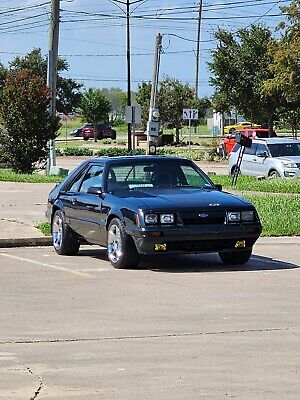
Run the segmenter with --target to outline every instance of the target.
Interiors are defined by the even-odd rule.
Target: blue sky
[[[126,90],[126,22],[123,5],[113,0],[61,0],[61,13],[59,54],[69,62],[70,69],[65,75],[83,83],[86,88],[119,87]],[[163,52],[161,59],[160,78],[166,75],[194,85],[195,81],[195,57],[198,7],[199,1],[181,0],[146,0],[131,5],[131,40],[132,90],[136,90],[140,82],[151,80],[155,37],[159,31],[163,36]],[[208,84],[209,74],[207,67],[211,50],[217,46],[212,34],[220,26],[234,32],[239,28],[247,26],[254,22],[261,23],[274,29],[281,19],[279,6],[290,4],[290,1],[264,0],[205,0],[203,4],[201,31],[201,59],[199,93],[200,97],[211,94],[213,90]],[[17,55],[23,56],[35,48],[41,48],[43,54],[47,54],[49,32],[50,0],[0,0],[0,61],[6,66]]]

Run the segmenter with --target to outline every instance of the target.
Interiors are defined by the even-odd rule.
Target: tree
[[[280,39],[271,43],[268,50],[269,54],[273,58],[270,67],[273,76],[265,82],[265,92],[269,92],[273,95],[282,94],[283,100],[288,108],[296,111],[300,105],[300,0],[293,0],[289,6],[282,7],[281,9],[286,16],[287,21],[283,21],[279,24],[278,29],[284,31]]]
[[[7,74],[7,69],[2,65],[4,64],[0,63],[0,91],[3,88],[4,84]]]
[[[150,97],[151,95],[151,82],[145,83],[144,81],[141,85],[140,83],[138,90],[136,94],[136,99],[137,103],[141,105],[141,122],[144,130],[146,130],[149,116]]]
[[[127,104],[127,95],[124,91],[119,88],[109,88],[111,89],[103,88],[105,89],[101,89],[101,92],[106,99],[110,102],[111,106],[111,111],[110,118],[112,123],[116,121],[118,119],[123,119],[125,114],[125,107]]]
[[[156,103],[160,113],[160,121],[162,125],[169,127],[174,128],[176,133],[176,142],[179,143],[179,132],[185,122],[182,118],[182,114],[183,108],[198,108],[199,112],[200,118],[204,117],[207,109],[210,105],[209,99],[195,99],[194,89],[187,84],[183,84],[179,80],[168,77],[165,77],[160,83]],[[144,127],[146,128],[148,119],[151,90],[151,83],[143,83],[139,88],[136,97],[137,102],[142,106],[142,122]]]
[[[2,144],[2,152],[5,160],[11,164],[13,169],[17,172],[26,173],[32,173],[36,163],[46,159],[48,150],[47,144],[49,140],[55,139],[59,126],[58,118],[50,115],[48,111],[50,101],[49,92],[42,78],[33,75],[27,71],[23,71],[17,74],[9,73],[6,79],[4,87],[0,95],[0,120],[3,121],[5,128],[0,130],[0,140]]]
[[[222,106],[224,112],[231,107],[234,107],[248,119],[261,123],[268,123],[270,131],[273,129],[273,122],[276,115],[277,106],[281,98],[279,93],[275,95],[264,90],[264,83],[267,79],[271,79],[273,75],[269,68],[272,58],[268,51],[268,47],[274,40],[269,29],[262,26],[253,25],[249,28],[239,29],[235,37],[233,34],[225,30],[220,30],[215,33],[215,37],[219,42],[217,49],[212,52],[212,62],[209,63],[209,68],[213,75],[211,82],[216,88],[216,94],[213,98],[213,101],[219,110]]]
[[[70,68],[65,59],[58,58],[58,64],[57,68],[58,72],[57,83],[57,98],[56,107],[58,112],[68,113],[75,110],[79,103],[81,96],[80,90],[83,85],[69,78],[64,78],[59,75],[59,72],[66,71]],[[16,73],[25,70],[29,71],[33,75],[41,77],[46,84],[47,78],[47,58],[42,56],[41,49],[35,49],[23,57],[17,56],[10,64],[10,70]]]
[[[99,89],[90,89],[84,93],[81,100],[80,105],[80,110],[82,118],[87,122],[95,124],[99,122],[107,122],[109,119],[109,113],[111,110],[111,106],[110,102],[106,99]]]
[[[183,108],[189,108],[193,105],[194,99],[194,89],[187,84],[182,84],[179,80],[167,77],[160,83],[159,92],[157,102],[158,107],[160,111],[160,116],[161,122],[171,128],[175,128],[176,139],[176,143],[179,143],[179,136],[180,130],[184,123],[182,116]]]

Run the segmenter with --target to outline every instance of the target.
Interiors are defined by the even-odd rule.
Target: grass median
[[[255,177],[241,176],[238,177],[236,186],[233,187],[231,184],[232,180],[232,176],[220,175],[211,175],[210,177],[215,184],[221,184],[224,189],[232,190],[245,191],[256,191],[268,193],[289,193],[300,194],[300,179],[283,179],[279,178],[275,179],[267,179],[257,180]]]

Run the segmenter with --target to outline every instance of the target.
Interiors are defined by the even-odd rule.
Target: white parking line
[[[0,256],[28,263],[56,270],[65,272],[79,276],[84,277],[90,277],[92,276],[84,272],[69,269],[69,268],[62,267],[55,265],[41,262],[27,258],[22,257],[0,252]]]

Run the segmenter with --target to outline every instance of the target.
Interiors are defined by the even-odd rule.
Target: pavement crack
[[[87,342],[93,342],[109,340],[113,341],[128,340],[151,339],[162,339],[166,338],[187,337],[192,337],[214,335],[242,334],[251,333],[281,332],[297,329],[297,327],[289,327],[287,328],[266,328],[256,329],[234,330],[222,331],[200,332],[191,332],[171,333],[147,335],[135,335],[113,336],[103,336],[91,338],[72,338],[50,339],[36,339],[16,340],[0,341],[0,345],[7,345],[30,344],[39,344],[62,343]]]
[[[43,386],[43,381],[41,377],[37,374],[32,371],[31,368],[23,364],[19,361],[18,362],[19,366],[20,365],[29,372],[29,374],[36,378],[39,382],[39,386],[38,387],[34,393],[30,398],[30,400],[36,400]]]

